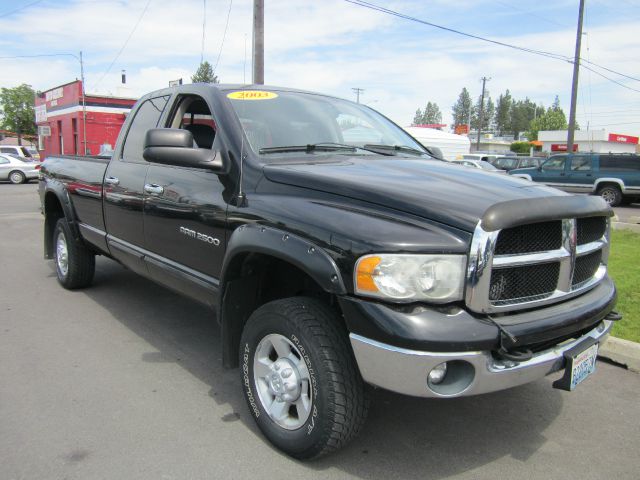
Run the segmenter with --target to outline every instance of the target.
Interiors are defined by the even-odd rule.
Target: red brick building
[[[126,116],[137,99],[85,94],[86,121],[83,123],[82,84],[80,80],[76,81],[47,90],[36,97],[35,103],[36,123],[38,127],[38,149],[43,159],[50,155],[64,154],[69,155],[84,155],[86,146],[86,155],[96,155],[115,146],[116,140]]]

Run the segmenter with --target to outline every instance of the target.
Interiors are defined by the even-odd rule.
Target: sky
[[[265,0],[265,84],[316,91],[355,100],[354,87],[363,89],[360,100],[403,126],[410,125],[417,108],[423,108],[429,100],[438,104],[443,114],[443,123],[451,124],[451,108],[464,86],[475,99],[481,94],[481,77],[491,77],[486,89],[494,100],[508,88],[514,98],[527,98],[548,107],[558,94],[562,106],[568,115],[573,64],[492,44],[358,6],[343,0]],[[181,78],[188,83],[203,57],[214,66],[222,83],[251,83],[252,0],[0,0],[0,57],[62,54],[57,56],[24,58],[0,58],[0,87],[12,87],[26,82],[38,90],[46,90],[80,77],[79,51],[83,52],[86,93],[137,96],[167,86],[169,81]],[[526,0],[370,0],[374,4],[438,25],[513,45],[573,57],[579,0],[532,1]],[[631,77],[640,78],[640,0],[586,0],[582,58]],[[580,128],[604,129],[614,133],[640,135],[640,82],[590,65],[622,86],[581,68],[577,112]],[[127,70],[126,90],[121,89],[121,70]]]

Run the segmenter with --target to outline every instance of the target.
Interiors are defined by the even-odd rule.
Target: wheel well
[[[613,187],[621,191],[621,189],[620,185],[614,182],[606,181],[602,182],[600,182],[597,186],[597,191],[599,191],[605,187]]]
[[[228,266],[225,275],[219,313],[222,326],[223,362],[226,367],[236,367],[238,363],[238,349],[243,328],[251,313],[262,305],[274,300],[296,296],[305,296],[317,298],[339,311],[338,304],[333,294],[328,293],[309,275],[291,263],[270,255],[254,253],[244,253],[236,256]]]
[[[52,192],[47,192],[45,196],[44,205],[45,220],[44,231],[44,236],[45,258],[50,259],[53,255],[53,235],[56,224],[60,218],[65,216],[63,208],[57,196]]]

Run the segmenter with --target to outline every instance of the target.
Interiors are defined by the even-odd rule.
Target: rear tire
[[[58,281],[65,289],[76,289],[89,286],[92,282],[95,270],[95,255],[83,244],[79,241],[75,240],[68,223],[65,218],[60,218],[56,225],[53,238],[54,258]]]
[[[12,184],[21,184],[26,182],[26,177],[23,172],[17,171],[11,171],[9,175],[9,179]]]
[[[334,311],[322,302],[306,297],[295,297],[271,302],[262,306],[252,314],[244,328],[239,352],[243,390],[250,411],[262,432],[272,444],[294,458],[303,459],[316,458],[341,448],[357,435],[364,423],[368,408],[368,394],[355,362],[348,339],[348,333]]]
[[[618,206],[622,200],[622,194],[618,186],[612,185],[605,185],[598,190],[598,194],[606,201],[609,206],[614,207]]]

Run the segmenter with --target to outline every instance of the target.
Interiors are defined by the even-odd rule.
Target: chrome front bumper
[[[607,337],[612,327],[613,321],[603,320],[593,329],[579,338],[563,342],[552,348],[536,353],[529,361],[517,362],[495,359],[489,351],[455,352],[426,352],[399,348],[372,340],[355,334],[350,334],[351,343],[363,379],[373,385],[411,396],[444,398],[475,395],[501,390],[528,383],[560,370],[565,366],[564,353],[584,341],[591,339],[601,342]],[[444,381],[438,385],[429,385],[427,378],[430,371],[442,362],[452,362]]]

